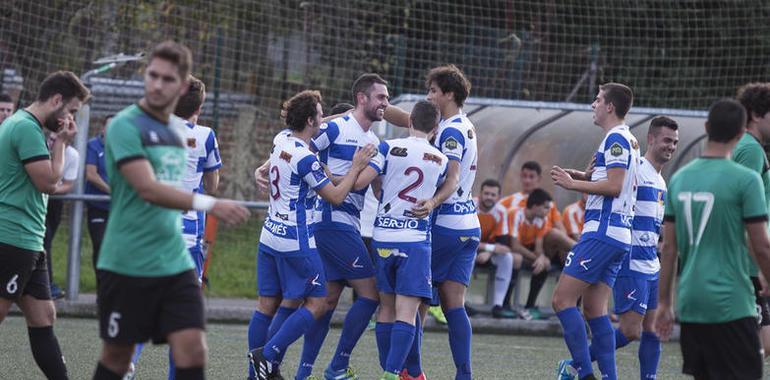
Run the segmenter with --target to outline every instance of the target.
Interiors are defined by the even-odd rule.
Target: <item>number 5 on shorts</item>
[[[118,321],[121,317],[121,314],[117,312],[112,312],[110,315],[108,325],[108,336],[112,338],[114,338],[118,335],[119,331],[119,328]]]
[[[574,252],[570,251],[567,256],[565,260],[565,265],[563,266],[567,267],[570,266],[572,260],[572,256],[574,256]]]

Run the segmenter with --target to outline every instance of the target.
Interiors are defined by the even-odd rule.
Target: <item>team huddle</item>
[[[586,171],[553,167],[549,176],[558,187],[586,195],[580,233],[558,237],[563,253],[550,258],[542,254],[540,230],[522,227],[527,224],[542,225],[554,206],[549,194],[537,188],[514,202],[520,209],[511,212],[510,239],[503,244],[522,254],[504,261],[481,224],[479,215],[508,209],[472,198],[477,166],[477,131],[462,109],[472,85],[456,65],[434,67],[426,75],[427,98],[406,112],[389,104],[388,82],[376,74],[362,74],[352,85],[353,108],[324,118],[321,93],[305,89],[283,103],[282,116],[287,128],[276,135],[268,161],[255,171],[257,183],[268,195],[270,205],[260,234],[257,257],[258,304],[248,327],[248,379],[283,379],[281,364],[289,346],[304,337],[295,380],[315,379],[313,369],[344,287],[353,287],[356,297],[345,318],[335,353],[323,371],[323,379],[358,379],[349,359],[373,315],[382,380],[425,379],[421,361],[422,326],[429,306],[440,306],[447,320],[449,346],[456,369],[455,380],[472,380],[472,331],[464,299],[478,254],[508,273],[526,263],[539,273],[553,263],[563,267],[552,300],[571,358],[558,362],[558,379],[595,379],[592,362],[597,362],[602,379],[617,379],[615,350],[639,339],[640,378],[655,379],[661,354],[661,340],[670,337],[675,318],[680,322],[683,372],[700,379],[761,379],[764,347],[770,348],[770,311],[766,278],[770,275],[770,243],[767,224],[770,166],[761,144],[770,138],[770,84],[748,84],[739,90],[737,100],[720,100],[710,108],[706,125],[707,139],[703,155],[678,171],[667,186],[660,172],[673,156],[679,142],[677,121],[663,115],[650,119],[645,155],[624,120],[634,100],[630,87],[616,83],[602,84],[592,106],[594,123],[606,132]],[[113,117],[102,136],[105,177],[111,197],[111,211],[96,262],[99,329],[103,344],[93,379],[131,379],[144,342],[169,343],[169,379],[203,379],[207,353],[201,284],[203,272],[202,232],[206,212],[231,225],[247,221],[250,212],[236,202],[214,198],[221,162],[214,132],[196,123],[206,94],[204,84],[190,75],[193,61],[187,47],[166,41],[153,48],[144,72],[145,96]],[[34,360],[49,379],[68,379],[66,366],[53,329],[54,312],[42,243],[47,196],[56,192],[62,176],[64,145],[76,132],[74,115],[91,94],[73,73],[56,71],[42,83],[35,103],[4,120],[0,133],[0,323],[15,302],[26,317]],[[367,192],[378,198],[369,248],[361,237],[362,216]],[[380,141],[370,127],[383,119],[408,130],[409,137]],[[510,272],[495,296],[493,313],[502,313],[509,298]],[[611,296],[620,327],[613,327],[607,308]]]

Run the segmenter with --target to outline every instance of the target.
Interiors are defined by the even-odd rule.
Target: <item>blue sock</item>
[[[272,317],[255,310],[248,327],[248,349],[250,350],[264,346],[267,340],[268,327],[271,323]],[[250,363],[248,366],[248,374],[249,378],[256,378],[256,375]]]
[[[387,358],[390,350],[391,334],[394,324],[392,323],[377,322],[375,330],[376,336],[376,341],[378,349],[380,365],[383,370],[385,370]]]
[[[415,321],[415,334],[412,346],[406,358],[404,365],[410,376],[415,377],[419,376],[422,371],[421,366],[421,356],[420,352],[423,333],[420,316],[418,312]]]
[[[315,321],[312,314],[308,309],[301,307],[289,317],[275,335],[265,344],[265,348],[263,352],[264,358],[276,364],[280,364],[279,359],[290,345],[298,339],[313,325]]]
[[[656,375],[661,353],[661,344],[657,335],[653,332],[642,332],[638,354],[640,365],[641,379],[652,379],[656,378]]]
[[[280,328],[288,317],[298,309],[294,308],[290,308],[281,306],[277,311],[267,331],[267,336],[266,340],[271,339]],[[277,362],[282,362],[285,355],[285,351],[279,355]]]
[[[168,353],[169,361],[168,380],[175,380],[175,375],[176,371],[172,353],[170,347]]]
[[[472,331],[469,318],[464,307],[459,307],[445,311],[445,316],[447,320],[449,343],[456,369],[456,373],[455,380],[472,380],[471,355],[471,343]]]
[[[626,336],[625,336],[620,329],[614,329],[615,333],[615,349],[619,349],[629,344],[630,342]],[[592,344],[589,349],[591,356],[591,362],[596,361],[596,350]]]
[[[616,334],[612,326],[609,316],[605,315],[604,316],[588,320],[588,323],[592,333],[592,345],[595,350],[597,363],[602,375],[602,379],[616,380],[617,376],[615,358],[615,352],[616,346],[615,338]]]
[[[401,372],[404,367],[404,361],[412,345],[415,334],[415,326],[402,321],[396,321],[393,325],[391,334],[390,347],[386,363],[385,371],[397,374]]]
[[[569,350],[573,360],[573,367],[578,370],[578,378],[582,378],[593,373],[589,351],[584,321],[581,314],[576,307],[571,307],[558,312],[557,314],[563,329],[565,342]]]
[[[132,363],[137,364],[143,350],[144,344],[145,343],[139,343],[135,345],[135,348],[134,353],[131,360]]]
[[[292,308],[280,306],[277,311],[272,320],[267,331],[267,339],[271,339],[280,328],[285,321],[291,314],[297,310],[296,308]]]
[[[335,311],[331,310],[317,320],[309,331],[305,334],[303,348],[300,363],[297,370],[296,379],[302,380],[311,375],[314,363],[319,353],[329,329],[331,319]]]
[[[353,304],[348,312],[344,322],[338,345],[335,353],[329,366],[333,370],[339,371],[348,367],[351,353],[361,336],[365,331],[372,316],[376,310],[379,302],[368,298],[359,297]]]
[[[627,346],[630,342],[630,340],[622,333],[620,329],[615,329],[615,345],[616,349],[618,349]]]

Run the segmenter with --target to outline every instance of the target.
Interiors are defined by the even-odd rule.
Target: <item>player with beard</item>
[[[62,354],[53,330],[55,308],[51,298],[45,255],[43,249],[46,209],[48,194],[57,193],[63,173],[66,140],[72,139],[76,132],[74,115],[91,94],[72,72],[59,71],[49,75],[41,84],[36,101],[31,105],[6,119],[0,133],[0,323],[4,319],[13,303],[17,304],[26,320],[33,358],[48,379],[67,379],[67,372]],[[44,129],[49,130],[54,141],[49,153]]]
[[[432,68],[426,76],[427,100],[435,104],[441,112],[441,119],[434,144],[449,160],[446,181],[432,198],[420,200],[412,211],[416,217],[423,217],[435,210],[435,220],[432,232],[432,268],[433,282],[437,288],[441,306],[447,320],[449,343],[456,369],[455,380],[472,379],[471,356],[471,326],[464,304],[465,293],[469,284],[481,232],[475,204],[471,196],[471,192],[475,178],[477,161],[477,137],[473,124],[461,109],[470,92],[471,85],[461,70],[453,64]],[[419,360],[419,333],[405,364],[407,376],[423,378]],[[403,127],[409,126],[409,114],[396,107],[387,107],[386,120]]]
[[[328,331],[331,317],[346,284],[351,286],[358,296],[348,312],[336,351],[324,374],[326,379],[353,379],[357,377],[348,364],[351,352],[366,328],[379,303],[374,276],[374,268],[360,234],[360,214],[364,205],[364,197],[370,184],[357,182],[355,188],[360,190],[350,192],[342,205],[334,205],[323,200],[318,201],[316,212],[315,239],[326,271],[328,295],[327,300],[328,310],[314,325],[305,336],[303,351],[296,378],[305,379],[311,375],[313,366]],[[369,144],[379,145],[379,140],[370,129],[373,123],[382,119],[389,97],[386,81],[376,74],[363,74],[354,82],[352,90],[355,107],[351,113],[331,120],[323,124],[318,135],[311,140],[310,149],[319,152],[320,161],[327,166],[332,174],[332,180],[336,185],[351,168],[354,151]],[[270,331],[278,331],[274,326],[279,326],[297,309],[281,305],[272,320]],[[255,173],[258,184],[265,184],[266,171],[258,169]],[[375,156],[370,163],[378,172],[382,164]],[[280,133],[273,143],[279,143],[285,136]],[[252,324],[263,323],[252,318]]]
[[[103,343],[100,359],[93,379],[120,379],[128,370],[135,345],[152,339],[155,344],[169,342],[176,366],[176,380],[203,379],[207,352],[205,345],[203,303],[194,265],[182,239],[180,210],[206,211],[228,224],[240,223],[248,219],[249,211],[231,201],[219,200],[210,196],[178,190],[183,177],[186,160],[183,138],[185,125],[183,120],[172,115],[180,96],[186,92],[192,64],[188,48],[168,40],[156,46],[151,53],[144,74],[145,94],[140,101],[117,114],[107,128],[105,142],[106,165],[112,197],[110,214],[97,266],[98,285],[97,296],[100,332]]]

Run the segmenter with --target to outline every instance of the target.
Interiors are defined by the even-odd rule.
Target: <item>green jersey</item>
[[[763,188],[766,201],[770,201],[770,164],[762,146],[754,136],[747,132],[742,137],[737,144],[732,153],[732,157],[734,161],[756,172],[761,176],[763,184]],[[752,259],[750,270],[750,275],[756,277],[758,274],[758,268]]]
[[[677,246],[680,260],[681,272],[677,289],[677,313],[681,321],[693,323],[722,323],[756,315],[754,290],[749,275],[752,260],[748,253],[744,222],[767,220],[767,205],[759,174],[727,159],[713,158],[698,158],[678,171],[670,181],[665,210],[665,222],[675,223]]]
[[[180,186],[186,163],[186,154],[182,141],[184,121],[174,116],[166,123],[159,121],[135,104],[119,112],[111,121],[106,131],[105,144],[105,164],[111,190],[111,208],[97,268],[131,276],[154,277],[173,275],[195,268],[181,236],[181,212],[152,204],[142,199],[120,172],[120,166],[137,158],[149,161],[157,181],[176,187]]]
[[[39,160],[49,160],[50,158],[42,125],[33,115],[25,110],[19,110],[2,123],[0,130],[0,242],[27,250],[36,251],[43,251],[43,244],[48,195],[37,190],[23,165]]]

